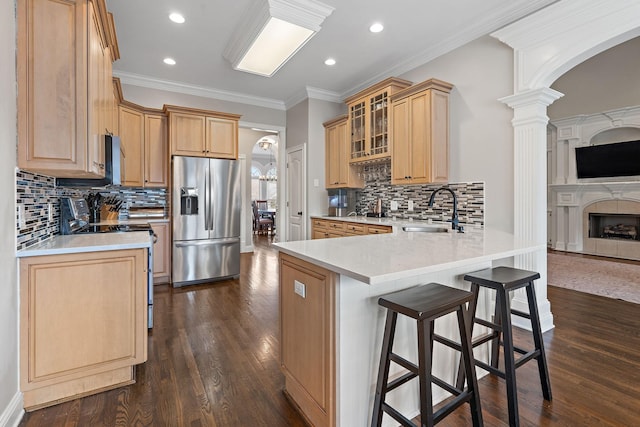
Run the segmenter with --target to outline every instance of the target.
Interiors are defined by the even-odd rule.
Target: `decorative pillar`
[[[500,99],[515,110],[512,122],[514,129],[514,236],[543,246],[534,252],[514,257],[514,267],[539,272],[542,277],[536,281],[536,294],[542,329],[545,331],[553,328],[553,317],[547,297],[547,253],[546,249],[547,219],[547,131],[548,118],[546,112],[547,106],[564,95],[550,88],[541,88],[522,92]],[[512,302],[513,309],[528,312],[525,292],[522,288],[516,292]],[[513,320],[514,325],[530,329],[529,321],[515,316]]]

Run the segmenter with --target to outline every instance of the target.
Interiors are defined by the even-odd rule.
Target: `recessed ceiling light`
[[[172,13],[169,15],[169,19],[174,22],[176,23],[180,23],[180,24],[185,22],[185,20],[184,16],[178,13]]]
[[[374,33],[378,33],[382,31],[384,28],[384,26],[380,23],[373,23],[369,28],[370,32]]]
[[[162,61],[166,64],[171,65],[175,65],[176,63],[176,61],[172,58],[166,58]]]
[[[332,66],[336,64],[336,60],[332,58],[329,58],[324,61],[325,65],[330,66]]]

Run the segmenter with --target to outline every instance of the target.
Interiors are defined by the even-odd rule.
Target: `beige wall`
[[[551,105],[548,109],[548,115],[551,120],[570,117],[581,114],[590,114],[624,107],[640,105],[640,36],[603,52],[587,60],[570,70],[555,81],[551,87],[565,95]]]
[[[14,425],[22,409],[18,383],[18,292],[15,251],[16,243],[15,208],[16,126],[16,87],[15,64],[15,7],[14,0],[0,0],[0,75],[0,92],[2,96],[0,103],[0,193],[6,198],[5,203],[0,204],[0,268],[3,278],[0,283],[0,425],[4,419],[8,426]]]
[[[455,86],[450,96],[450,182],[485,181],[485,225],[509,232],[513,232],[513,178],[513,129],[511,122],[513,115],[512,109],[500,102],[499,98],[513,94],[513,50],[492,37],[486,36],[471,42],[441,57],[398,77],[417,83],[430,78],[436,78],[450,82]]]

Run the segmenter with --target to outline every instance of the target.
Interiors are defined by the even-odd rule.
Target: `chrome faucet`
[[[456,230],[460,233],[464,233],[464,228],[461,226],[459,226],[459,221],[457,207],[457,197],[454,191],[448,187],[441,187],[435,190],[434,190],[430,197],[428,204],[428,207],[433,207],[434,199],[437,193],[443,190],[449,191],[453,197],[453,209],[451,223],[452,221],[452,230]]]

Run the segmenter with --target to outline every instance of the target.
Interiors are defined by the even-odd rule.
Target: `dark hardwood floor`
[[[137,384],[27,413],[19,426],[219,426],[305,426],[304,422],[282,394],[283,378],[279,370],[277,252],[270,247],[270,236],[259,236],[254,254],[243,254],[241,279],[178,289],[157,285],[155,303],[155,326],[149,340],[149,361],[136,369]],[[554,315],[555,329],[544,334],[554,399],[550,402],[543,401],[535,364],[530,362],[517,370],[521,426],[640,426],[640,305],[549,286],[548,294]],[[507,426],[507,414],[504,381],[488,375],[479,381],[485,426]],[[464,404],[438,426],[471,426],[468,407]],[[521,346],[530,341],[528,334],[518,333],[516,339]]]

